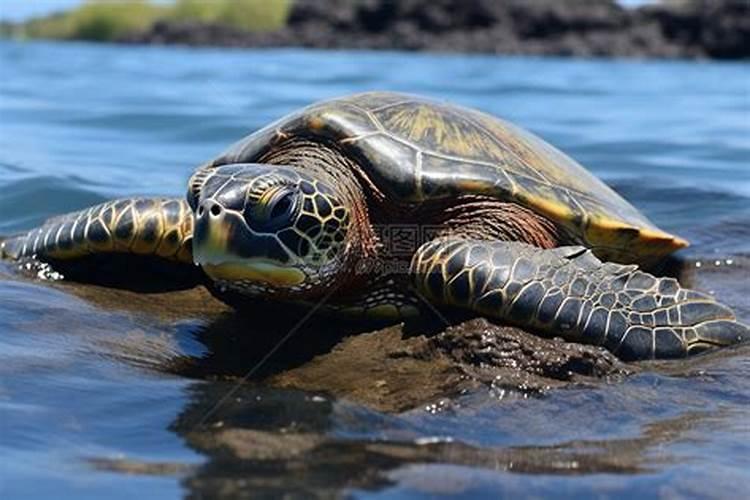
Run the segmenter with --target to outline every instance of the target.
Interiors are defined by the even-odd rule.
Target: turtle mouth
[[[249,281],[263,283],[276,287],[291,287],[301,285],[306,279],[306,275],[300,270],[293,267],[281,265],[268,259],[257,258],[234,261],[226,261],[218,263],[202,263],[203,270],[213,279],[219,281]]]

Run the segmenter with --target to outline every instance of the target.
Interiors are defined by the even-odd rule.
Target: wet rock
[[[318,356],[303,365],[271,376],[265,382],[273,386],[313,391],[324,391],[338,398],[353,401],[381,411],[398,412],[446,400],[463,392],[484,387],[507,390],[524,395],[543,393],[547,390],[573,384],[581,384],[632,373],[636,368],[623,363],[602,348],[543,338],[517,328],[498,326],[484,319],[475,319],[449,327],[435,335],[415,334],[401,325],[345,338],[329,352]]]
[[[603,348],[567,342],[559,338],[549,339],[530,334],[518,328],[497,326],[481,317],[449,328],[429,341],[432,351],[445,352],[451,359],[460,364],[467,375],[486,381],[491,377],[496,385],[500,379],[504,383],[514,384],[520,374],[526,387],[540,387],[571,382],[577,382],[617,375],[631,373],[633,369],[628,367]]]
[[[168,21],[160,21],[144,32],[128,34],[119,41],[137,43],[168,43],[246,47],[296,46],[319,48],[386,49],[576,56],[745,58],[750,56],[750,4],[744,0],[697,0],[643,7],[639,9],[625,9],[613,0],[507,0],[502,2],[491,0],[295,0],[286,27],[273,32],[247,33],[228,26]]]
[[[421,336],[405,338],[401,327],[396,326],[373,332],[352,336],[344,339],[329,352],[319,355],[303,365],[276,374],[263,381],[271,386],[309,391],[322,391],[334,397],[351,401],[382,411],[395,412],[410,410],[459,393],[472,387],[477,387],[449,357],[438,351],[430,352],[429,340]]]

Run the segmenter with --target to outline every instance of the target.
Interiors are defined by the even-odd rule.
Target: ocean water
[[[0,261],[0,494],[4,498],[109,498],[276,494],[287,489],[300,494],[349,494],[357,497],[550,495],[573,498],[592,492],[603,497],[736,497],[746,494],[750,448],[750,350],[743,347],[693,361],[647,367],[638,375],[612,383],[554,391],[538,398],[504,397],[491,391],[464,395],[452,409],[437,413],[420,409],[393,416],[335,398],[248,385],[223,404],[244,429],[275,435],[287,428],[300,429],[324,443],[319,451],[281,460],[236,460],[202,446],[186,422],[218,401],[234,383],[216,376],[186,376],[164,366],[180,359],[200,364],[215,348],[198,334],[203,320],[187,312],[107,301],[31,277]],[[48,217],[114,197],[142,194],[183,196],[190,171],[234,141],[294,109],[322,98],[371,89],[389,89],[435,96],[494,113],[534,131],[590,168],[663,228],[689,239],[693,246],[682,252],[697,287],[713,292],[750,322],[750,67],[745,63],[612,61],[296,50],[230,50],[0,42],[0,236],[29,228]],[[558,466],[535,467],[534,456],[560,453]]]

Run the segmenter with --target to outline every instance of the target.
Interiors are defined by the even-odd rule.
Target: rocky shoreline
[[[281,30],[263,33],[251,33],[221,25],[159,21],[146,31],[129,34],[117,40],[124,43],[179,44],[195,46],[256,47],[301,47],[331,49],[370,49],[451,52],[471,52],[500,54],[596,57],[628,57],[741,59],[750,57],[750,2],[743,0],[689,0],[627,9],[609,0],[295,0],[287,25]]]

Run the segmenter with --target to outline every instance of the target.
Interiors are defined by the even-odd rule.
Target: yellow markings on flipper
[[[147,255],[156,253],[159,246],[160,241],[164,234],[164,223],[160,205],[154,202],[148,203],[142,203],[136,202],[135,207],[135,214],[137,219],[135,235],[130,249],[137,254]]]
[[[193,225],[192,214],[184,202],[175,200],[160,200],[138,200],[133,203],[132,210],[134,216],[133,225],[133,235],[130,243],[129,250],[134,253],[144,255],[156,255],[184,262],[192,262],[192,255],[189,246]]]
[[[119,251],[129,252],[135,235],[137,220],[132,206],[132,202],[119,202],[114,205],[115,209],[114,220],[112,226],[113,233]]]
[[[184,238],[179,228],[169,228],[164,233],[159,244],[154,253],[159,256],[164,257],[168,257],[177,254],[180,250],[180,246]]]
[[[192,246],[192,238],[194,223],[192,212],[185,201],[170,200],[162,202],[162,206],[160,210],[163,220],[163,226],[161,239],[159,244],[155,251],[156,255],[172,258],[182,262],[193,263]]]
[[[169,257],[180,262],[189,263],[194,263],[192,249],[192,236],[188,236],[185,240],[183,240],[177,253]]]
[[[80,224],[83,229],[87,221],[85,214],[72,219],[63,217],[59,217],[59,224],[55,236],[55,245],[50,247],[50,249],[47,253],[55,258],[62,259],[67,259],[79,257],[90,252],[87,245],[77,245],[74,240],[74,234],[76,229]],[[29,233],[29,243],[32,250],[38,246],[39,240],[44,238],[40,230]]]
[[[115,242],[112,236],[112,229],[101,220],[96,210],[88,218],[85,228],[85,241],[92,253],[105,253],[115,251]]]
[[[306,280],[306,275],[298,269],[286,266],[282,266],[266,260],[254,259],[247,259],[247,260],[236,262],[225,262],[214,264],[206,263],[202,264],[204,270],[211,277],[217,280],[247,280],[257,282],[262,282],[277,286],[284,286],[289,287],[302,284]]]
[[[64,260],[76,259],[90,254],[105,253],[135,253],[145,255],[154,255],[183,262],[192,262],[191,242],[193,226],[192,213],[186,203],[181,200],[139,198],[110,201],[81,211],[56,217],[46,222],[39,228],[10,239],[12,246],[19,249],[13,256],[17,258],[33,256]]]

